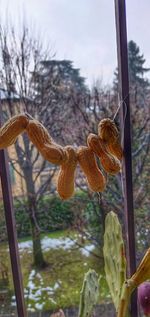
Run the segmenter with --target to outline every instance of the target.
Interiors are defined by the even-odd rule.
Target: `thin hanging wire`
[[[114,121],[121,107],[124,105],[125,112],[124,110],[123,126],[121,140],[121,145],[123,148],[124,140],[124,133],[125,123],[127,112],[127,106],[125,100],[127,97],[128,95],[129,97],[129,93],[124,99],[124,100],[120,100],[119,97],[119,93],[118,96],[118,106],[115,114],[113,118],[113,122]],[[121,183],[122,191],[123,199],[125,195],[124,188],[123,173],[122,169],[120,173],[121,177]]]
[[[124,131],[125,123],[127,112],[127,106],[125,100],[126,99],[129,94],[124,98],[124,100],[120,100],[119,97],[119,93],[118,96],[118,105],[117,109],[113,118],[113,120],[114,122],[116,118],[121,107],[122,106],[124,105],[125,107],[125,111],[123,121],[123,127],[122,132],[123,130],[122,134],[121,139],[121,145],[123,145],[124,139]]]
[[[117,94],[118,100],[118,105],[117,109],[113,118],[113,122],[115,120],[116,116],[117,116],[121,106],[121,102],[119,97],[119,93]]]
[[[127,112],[127,106],[125,100],[126,99],[129,94],[124,98],[124,100],[120,100],[119,96],[119,92],[118,95],[118,106],[113,118],[113,120],[114,122],[116,118],[121,107],[124,105],[125,113],[124,111],[123,126],[121,140],[121,145],[123,148],[124,138],[124,131],[125,123]],[[121,169],[120,173],[121,177],[121,182],[122,192],[123,198],[125,194],[124,191],[124,187],[123,176],[123,172]],[[102,193],[100,192],[98,192],[98,201],[100,205],[101,203],[102,197]]]

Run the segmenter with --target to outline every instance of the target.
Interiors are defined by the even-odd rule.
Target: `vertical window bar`
[[[18,245],[17,240],[16,226],[13,207],[13,202],[10,182],[9,167],[7,154],[6,150],[0,150],[0,174],[2,189],[3,199],[5,214],[6,223],[8,238],[9,247],[11,263],[13,279],[16,299],[17,305],[17,309],[18,317],[25,317],[27,316],[25,306],[24,297],[23,284],[21,270],[19,255]],[[1,99],[0,102],[0,122],[1,120],[1,112],[2,114],[1,107]]]
[[[131,141],[130,111],[129,85],[128,62],[127,38],[126,17],[126,5],[125,0],[115,0],[115,12],[116,24],[117,46],[118,63],[119,81],[119,93],[121,105],[120,111],[121,119],[121,126],[123,133],[124,138],[123,143],[124,154],[123,167],[123,172],[124,198],[124,203],[126,222],[127,249],[128,267],[129,270],[128,273],[130,277],[136,270],[136,260],[135,239],[134,216],[133,196],[132,173],[132,164]],[[131,313],[132,317],[137,317],[137,301],[136,294],[133,294],[131,301]]]

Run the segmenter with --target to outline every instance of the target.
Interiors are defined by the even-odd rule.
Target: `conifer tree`
[[[132,96],[134,95],[138,96],[143,97],[143,95],[148,93],[150,85],[149,81],[148,80],[145,76],[150,70],[150,68],[146,68],[144,65],[146,60],[145,61],[144,55],[140,53],[140,49],[138,45],[132,40],[128,42],[128,61],[129,73],[130,91],[132,91]],[[113,86],[115,92],[118,92],[118,69],[116,69],[114,73],[114,77]]]
[[[130,85],[139,85],[144,88],[148,86],[149,86],[149,84],[148,80],[144,78],[144,76],[149,70],[150,72],[150,68],[148,68],[144,67],[145,61],[144,55],[142,54],[140,54],[140,49],[135,42],[131,40],[128,44],[128,59],[129,71]]]

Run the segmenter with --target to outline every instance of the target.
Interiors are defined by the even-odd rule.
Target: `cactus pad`
[[[103,250],[104,254],[105,269],[106,277],[107,282],[110,290],[111,296],[115,306],[116,310],[118,310],[119,301],[121,296],[121,292],[123,284],[126,278],[126,260],[125,256],[124,245],[121,226],[118,219],[117,215],[113,212],[111,211],[106,217],[105,223],[104,246]]]
[[[82,288],[80,295],[80,296],[79,317],[91,317],[93,307],[97,302],[99,294],[99,282],[97,273],[93,270],[89,270],[85,275]]]

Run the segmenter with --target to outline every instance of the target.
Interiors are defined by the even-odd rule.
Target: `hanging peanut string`
[[[121,171],[121,161],[123,154],[119,138],[119,133],[115,124],[114,121],[108,118],[101,120],[98,126],[98,135],[90,134],[87,139],[87,146],[81,146],[77,148],[69,145],[64,147],[57,144],[49,134],[46,128],[38,121],[34,119],[29,115],[25,113],[25,114],[16,115],[7,121],[0,129],[0,149],[3,149],[15,143],[16,139],[21,133],[26,132],[30,140],[36,147],[45,160],[46,160],[53,164],[60,166],[57,183],[57,190],[61,199],[68,199],[73,196],[74,192],[75,174],[78,162],[86,178],[90,190],[97,192],[101,192],[105,190],[106,184],[106,178],[97,164],[96,157],[98,158],[103,169],[106,173],[114,175]]]

